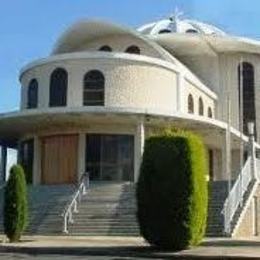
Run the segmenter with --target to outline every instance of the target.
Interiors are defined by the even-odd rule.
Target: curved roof
[[[138,29],[138,31],[146,35],[153,35],[169,33],[190,33],[194,34],[196,33],[208,35],[219,35],[223,36],[227,34],[226,33],[218,28],[212,25],[204,23],[194,20],[184,19],[182,20],[178,18],[170,17],[172,18],[162,20],[152,23],[143,26]]]
[[[80,57],[85,55],[78,53],[79,47],[83,44],[96,38],[111,35],[129,35],[143,41],[146,44],[151,47],[155,50],[160,54],[160,58],[165,61],[175,65],[178,69],[184,73],[186,77],[199,87],[211,93],[215,98],[215,94],[207,87],[201,82],[201,80],[184,65],[164,48],[154,40],[152,40],[136,31],[122,26],[109,23],[101,21],[93,20],[85,20],[75,24],[68,29],[58,40],[53,50],[51,57],[55,60],[59,57],[64,56],[60,54],[65,54],[74,53],[75,58],[78,54]],[[26,66],[21,70],[20,78],[24,72],[42,62],[41,60],[40,60]],[[103,56],[107,54],[102,53]],[[50,60],[48,58],[48,63]]]
[[[138,31],[150,39],[156,42],[164,48],[174,55],[209,55],[214,56],[218,53],[227,52],[231,52],[260,53],[260,43],[259,41],[247,38],[234,36],[228,34],[215,26],[194,20],[186,19],[180,19],[177,15],[169,18],[145,25],[139,28]]]
[[[164,48],[174,55],[204,55],[215,56],[219,53],[235,52],[238,53],[247,53],[260,54],[260,41],[255,40],[247,38],[226,35],[226,36],[209,35],[193,34],[185,34],[173,33],[171,34],[166,34],[152,35],[148,37],[152,40],[156,42]]]
[[[134,30],[115,24],[107,22],[96,20],[83,20],[76,23],[63,33],[56,43],[52,52],[53,55],[73,52],[77,52],[79,47],[83,44],[96,38],[103,37],[111,35],[129,35],[142,41],[148,45],[156,50],[161,56],[165,58],[165,54],[162,47],[158,45],[154,42],[149,40],[143,35]]]
[[[98,108],[88,107],[71,108],[67,107],[65,108],[45,108],[47,109],[33,111],[29,110],[0,114],[0,144],[5,142],[15,147],[19,138],[21,138],[28,133],[33,131],[37,132],[46,129],[57,129],[57,127],[64,128],[72,125],[80,130],[90,124],[99,124],[103,125],[110,124],[113,122],[117,124],[136,124],[136,120],[139,120],[148,114],[152,120],[146,124],[155,125],[164,125],[169,126],[169,123],[176,126],[190,129],[201,134],[207,144],[217,147],[221,146],[221,139],[220,130],[224,135],[224,131],[227,127],[226,123],[218,120],[194,115],[182,114],[172,111],[162,111],[142,109],[135,110],[127,108],[106,108],[102,107]],[[240,144],[241,134],[231,126],[232,139],[232,143]],[[247,143],[248,139],[247,136],[242,135],[242,137]]]

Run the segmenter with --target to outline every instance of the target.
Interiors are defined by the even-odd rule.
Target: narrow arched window
[[[188,96],[188,113],[189,113],[193,114],[194,112],[194,102],[193,97],[190,93]]]
[[[194,29],[190,29],[186,30],[186,33],[192,33],[190,34],[194,33],[194,34],[198,33],[198,31]]]
[[[243,113],[242,114],[243,120],[242,125],[243,123],[243,132],[248,135],[248,122],[254,122],[256,126],[256,119],[255,98],[255,78],[254,67],[251,63],[245,62],[241,63],[243,64],[239,64],[238,69],[238,91],[239,95],[238,100],[239,98],[239,114]],[[242,90],[242,95],[241,93]]]
[[[208,116],[209,118],[213,118],[213,114],[212,109],[211,107],[208,107]]]
[[[49,106],[51,107],[55,107],[66,106],[67,102],[67,94],[68,80],[68,76],[67,71],[61,68],[56,68],[52,73],[50,79],[50,87]]]
[[[29,84],[28,88],[27,97],[27,107],[28,109],[37,108],[38,104],[38,81],[36,79],[32,79]]]
[[[204,106],[202,98],[200,96],[199,101],[199,115],[203,116],[204,114]]]
[[[171,33],[171,30],[167,29],[163,29],[159,31],[159,34],[162,34]]]
[[[141,52],[139,47],[134,45],[133,45],[129,47],[128,47],[125,52],[127,53],[134,54],[140,54]]]
[[[112,48],[110,47],[111,46],[106,45],[102,46],[99,50],[100,51],[108,52],[112,52]]]
[[[104,106],[104,96],[105,78],[102,72],[101,72],[97,70],[94,70],[87,72],[84,77],[83,101],[83,105],[86,106]]]

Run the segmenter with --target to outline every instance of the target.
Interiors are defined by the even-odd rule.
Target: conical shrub
[[[9,238],[10,242],[18,242],[21,236],[27,225],[28,213],[27,190],[25,176],[23,168],[19,165],[15,165],[11,168],[9,178],[7,184],[5,188],[4,197],[4,231],[7,237]]]
[[[157,136],[152,136],[146,140],[145,146],[139,178],[137,186],[137,216],[142,236],[152,245],[164,249],[178,251],[199,244],[203,238],[205,233],[207,214],[208,193],[207,188],[208,163],[206,151],[200,137],[188,132],[170,132]]]

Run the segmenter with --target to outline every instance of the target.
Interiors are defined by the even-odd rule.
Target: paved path
[[[166,252],[162,252],[151,249],[143,240],[142,238],[116,237],[24,237],[22,243],[12,244],[4,243],[0,244],[0,259],[59,259],[64,258],[64,260],[69,259],[155,259],[153,258],[162,259],[260,259],[260,240],[243,240],[221,239],[209,239],[204,241],[200,247],[187,250],[178,253]]]

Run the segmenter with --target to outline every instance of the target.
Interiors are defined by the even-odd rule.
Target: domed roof
[[[144,34],[148,35],[152,35],[168,33],[189,33],[194,34],[198,33],[199,34],[214,35],[223,36],[227,34],[223,31],[214,26],[194,20],[184,19],[180,19],[176,14],[168,19],[161,20],[156,22],[145,25],[139,28],[138,27],[138,31]]]

